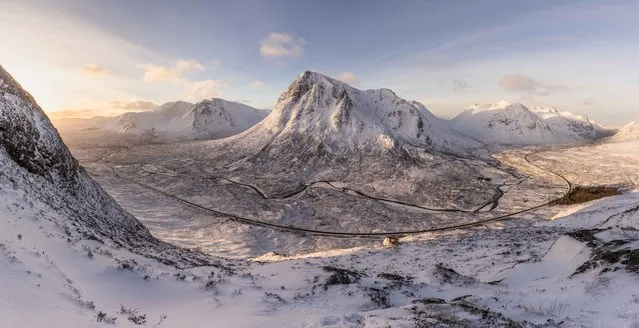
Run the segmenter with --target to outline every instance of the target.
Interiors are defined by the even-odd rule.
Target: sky
[[[297,75],[308,69],[336,78],[361,89],[390,88],[402,98],[419,101],[437,115],[449,119],[473,103],[493,103],[502,100],[553,107],[590,117],[614,127],[639,117],[639,1],[564,1],[560,0],[512,1],[508,0],[358,1],[236,0],[232,1],[26,0],[0,0],[0,62],[38,101],[51,117],[73,116],[114,115],[124,112],[150,110],[163,103],[178,100],[196,101],[213,97],[242,102],[258,108],[272,108],[280,94]]]

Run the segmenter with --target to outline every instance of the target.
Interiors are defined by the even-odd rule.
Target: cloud
[[[563,84],[547,84],[549,85],[545,85],[545,89],[549,90],[550,91],[568,91],[574,89],[573,87]]]
[[[250,88],[251,87],[257,88],[260,87],[264,87],[266,84],[262,81],[258,80],[254,80],[248,84]]]
[[[179,60],[171,67],[163,66],[152,64],[145,65],[146,70],[143,77],[144,82],[167,82],[172,83],[180,88],[182,96],[190,101],[197,101],[210,98],[219,97],[218,87],[228,85],[231,83],[224,80],[215,80],[211,79],[203,80],[191,80],[184,77],[184,73],[189,71],[204,70],[207,68],[200,62],[195,60]],[[219,64],[219,60],[213,60],[209,63],[214,66]]]
[[[182,72],[190,70],[202,70],[205,68],[202,64],[197,61],[193,60],[178,60],[176,63],[175,68],[180,72]]]
[[[98,66],[94,64],[88,64],[82,67],[82,72],[86,75],[99,76],[103,76],[108,75],[108,71],[106,68]]]
[[[457,80],[453,80],[453,90],[458,91],[464,91],[472,87],[467,81],[463,80],[459,80],[455,79]]]
[[[204,70],[206,67],[199,62],[194,60],[178,60],[173,67],[169,67],[152,64],[148,64],[144,65],[145,71],[143,78],[144,82],[183,82],[183,74],[188,71],[197,70]]]
[[[566,92],[575,88],[564,84],[550,83],[543,83],[523,74],[510,74],[503,77],[498,84],[501,89],[515,93],[525,93],[546,96],[553,92]]]
[[[145,110],[150,110],[154,109],[158,107],[158,105],[150,101],[135,99],[127,100],[123,101],[119,100],[113,101],[110,104],[111,107],[115,109],[130,110],[138,110],[142,111]]]
[[[503,77],[498,83],[499,87],[507,91],[514,92],[522,92],[535,91],[539,85],[536,81],[529,77],[521,74],[511,74]]]
[[[358,78],[351,72],[341,72],[343,73],[339,73],[336,77],[336,79],[342,82],[349,84],[357,84],[358,82]]]
[[[262,56],[272,58],[296,58],[302,55],[304,50],[304,46],[306,43],[305,39],[287,34],[283,33],[274,33],[276,32],[270,34],[260,42],[260,47],[259,51]]]
[[[204,99],[208,99],[212,98],[219,97],[219,93],[217,89],[222,86],[228,85],[230,83],[228,81],[220,80],[204,80],[198,81],[188,82],[185,87],[184,92],[185,95],[188,100],[198,101]]]

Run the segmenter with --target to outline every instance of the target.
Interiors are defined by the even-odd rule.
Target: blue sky
[[[194,101],[213,96],[244,102],[255,107],[271,107],[288,83],[302,71],[310,69],[344,80],[359,88],[391,88],[402,97],[420,101],[439,116],[451,117],[472,103],[489,103],[504,99],[532,104],[552,105],[614,125],[638,118],[639,56],[639,2],[635,1],[375,1],[122,1],[72,0],[20,1],[0,0],[0,36],[3,40],[0,62],[30,90],[46,110],[112,114],[129,110],[145,110],[156,104],[179,99]]]

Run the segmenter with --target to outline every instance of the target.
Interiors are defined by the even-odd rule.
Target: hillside
[[[604,127],[586,116],[573,114],[569,112],[559,110],[552,107],[531,106],[530,110],[541,118],[562,141],[569,142],[575,142],[596,140],[608,136],[613,133],[613,130]]]
[[[634,121],[619,129],[617,133],[612,136],[609,140],[615,142],[622,142],[626,141],[639,140],[639,121]]]
[[[602,138],[610,134],[610,130],[605,128],[587,117],[557,110],[556,108],[534,106],[528,107],[518,103],[511,103],[503,100],[493,105],[480,105],[476,104],[469,107],[451,121],[452,128],[457,132],[488,144],[527,145],[543,145],[567,143],[590,141]]]

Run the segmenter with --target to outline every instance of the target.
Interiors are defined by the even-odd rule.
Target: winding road
[[[560,174],[546,169],[531,162],[529,157],[548,150],[536,150],[525,155],[524,160],[530,165],[538,169],[560,178],[566,183],[567,189],[565,194],[558,198],[549,201],[545,203],[511,213],[501,215],[488,219],[472,222],[427,229],[417,230],[393,231],[363,233],[361,232],[340,232],[316,230],[284,225],[252,219],[229,213],[225,213],[217,210],[200,205],[158,189],[152,186],[143,183],[137,180],[123,175],[113,166],[108,166],[118,178],[128,181],[181,203],[210,214],[227,218],[232,221],[243,224],[254,226],[307,235],[327,237],[350,238],[376,238],[392,236],[396,237],[433,232],[438,232],[476,227],[489,223],[509,220],[515,216],[535,210],[546,206],[568,195],[572,190],[572,183]],[[265,196],[259,189],[246,185],[248,187]],[[361,196],[370,197],[362,193]],[[302,191],[309,187],[306,185]]]

